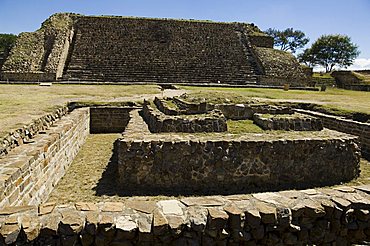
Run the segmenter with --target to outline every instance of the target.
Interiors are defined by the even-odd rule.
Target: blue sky
[[[313,41],[323,34],[345,34],[350,36],[353,42],[359,46],[361,53],[356,63],[356,68],[363,65],[370,70],[370,0],[259,0],[254,1],[244,0],[128,0],[0,0],[0,33],[17,33],[25,31],[33,31],[39,28],[41,23],[52,14],[58,12],[71,12],[89,15],[111,15],[178,18],[191,19],[202,19],[231,22],[233,21],[254,23],[263,30],[270,28],[284,29],[290,27],[301,30]]]

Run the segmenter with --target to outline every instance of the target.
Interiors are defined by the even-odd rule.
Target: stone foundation
[[[0,168],[0,207],[20,205],[37,205],[47,200],[48,196],[56,184],[64,174],[66,170],[78,152],[86,137],[89,133],[89,108],[75,110],[52,125],[49,129],[42,132],[35,136],[26,143],[14,149],[4,156],[0,158],[1,167]]]
[[[335,189],[314,189],[298,191],[284,191],[276,193],[260,193],[247,196],[207,197],[190,197],[177,200],[163,200],[158,202],[133,200],[123,203],[119,202],[91,203],[78,202],[66,205],[45,204],[38,207],[30,206],[6,208],[0,211],[0,245],[8,244],[21,245],[27,244],[48,245],[351,245],[355,244],[366,245],[370,238],[370,186],[360,187],[339,187]]]
[[[33,120],[33,122],[21,128],[15,130],[6,135],[0,139],[1,146],[0,147],[0,156],[6,155],[10,150],[27,142],[35,136],[39,132],[48,129],[54,122],[58,120],[63,116],[68,113],[68,107],[61,107],[51,113],[41,117],[39,119]]]
[[[310,115],[318,118],[322,120],[324,127],[335,130],[355,135],[359,137],[359,142],[363,156],[370,161],[370,123],[354,121],[354,120],[347,119],[343,117],[325,114],[323,113],[306,110],[299,109],[295,109],[295,111],[301,113]]]
[[[356,138],[348,135],[336,135],[339,133],[327,133],[334,136],[320,136],[309,138],[285,138],[266,136],[270,140],[253,140],[252,135],[235,136],[230,140],[214,137],[198,138],[194,136],[189,140],[180,140],[174,141],[175,136],[166,140],[158,136],[158,141],[154,138],[141,141],[119,139],[116,144],[116,150],[118,157],[119,180],[124,191],[142,194],[142,193],[157,194],[167,193],[174,194],[227,194],[242,193],[260,190],[273,190],[287,188],[301,188],[334,184],[351,180],[359,175],[359,150],[356,143]]]
[[[297,113],[295,114],[284,115],[280,114],[275,115],[265,114],[254,114],[253,119],[255,124],[256,124],[265,130],[276,130],[299,131],[319,131],[323,129],[323,125],[321,119],[300,114]]]
[[[90,107],[90,133],[122,133],[125,129],[130,119],[129,113],[133,108],[121,107]]]
[[[156,108],[152,107],[148,102],[145,102],[143,106],[142,115],[145,121],[148,125],[150,131],[154,133],[165,132],[185,132],[189,133],[196,132],[223,132],[227,130],[227,126],[226,119],[221,112],[217,111],[213,111],[206,114],[198,115],[180,115],[178,116],[166,115],[160,111]]]

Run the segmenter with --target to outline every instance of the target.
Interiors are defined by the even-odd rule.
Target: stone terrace
[[[71,49],[72,53],[63,78],[68,79],[137,82],[207,83],[214,82],[244,84],[248,82],[256,82],[256,67],[248,60],[252,59],[248,46],[242,42],[241,35],[245,36],[245,30],[235,24],[194,21],[158,20],[150,19],[114,17],[110,18],[94,17],[79,17],[75,26],[75,39]]]

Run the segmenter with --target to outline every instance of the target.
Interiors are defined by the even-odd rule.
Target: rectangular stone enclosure
[[[333,184],[350,180],[358,176],[359,164],[358,146],[355,142],[356,138],[348,135],[338,137],[289,140],[276,139],[268,141],[240,140],[224,141],[220,140],[168,141],[161,140],[155,141],[129,141],[122,139],[117,140],[116,149],[118,156],[118,167],[120,183],[123,190],[134,193],[142,193],[211,194],[215,193],[220,194],[243,193],[252,191],[300,188]]]

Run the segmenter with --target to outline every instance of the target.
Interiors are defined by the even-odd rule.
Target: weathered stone
[[[227,213],[219,208],[215,208],[211,207],[213,208],[208,208],[208,222],[207,227],[211,229],[215,229],[220,230],[224,228],[227,222],[228,218],[228,217]]]
[[[125,201],[125,206],[131,208],[135,210],[149,214],[151,213],[157,208],[156,203],[157,202],[151,201],[130,200],[126,202]]]
[[[266,224],[273,224],[277,223],[277,221],[276,208],[266,203],[262,202],[255,201],[255,206],[256,208],[259,212],[261,217],[261,221]]]
[[[235,205],[233,204],[229,204],[224,207],[224,209],[227,213],[229,218],[229,227],[232,229],[236,229],[238,230],[244,227],[244,223],[245,219],[244,213]]]
[[[82,211],[98,211],[98,208],[95,203],[87,202],[79,202],[75,204],[76,209]]]
[[[0,215],[9,215],[17,213],[24,212],[26,211],[35,209],[35,206],[17,206],[13,207],[7,207],[0,209]]]
[[[160,201],[157,203],[158,205],[162,210],[163,214],[168,215],[173,215],[182,216],[184,213],[181,206],[183,205],[178,201],[176,200],[162,200],[164,201]]]
[[[122,212],[124,207],[124,204],[120,202],[107,202],[103,203],[101,210],[103,212]]]
[[[206,227],[207,223],[208,211],[206,208],[202,207],[192,206],[194,207],[189,207],[187,211],[188,213],[188,215],[190,226],[193,230],[200,233],[204,231]]]
[[[258,210],[254,209],[249,210],[245,211],[246,221],[246,223],[252,227],[253,228],[257,228],[261,223],[261,216]]]
[[[116,238],[116,240],[122,240],[120,239],[127,240],[131,240],[134,238],[135,238],[138,227],[136,222],[129,216],[127,216],[123,215],[116,218],[115,223],[117,231]]]
[[[72,236],[80,233],[83,227],[85,221],[82,215],[76,211],[65,211],[61,213],[62,217],[61,221],[60,221],[58,229],[58,233],[59,235]]]
[[[182,198],[181,201],[183,203],[187,206],[208,206],[206,207],[215,206],[221,206],[225,204],[225,200],[221,197],[189,197],[185,198]]]
[[[156,209],[153,213],[153,231],[154,235],[160,235],[165,233],[168,228],[168,221],[161,211],[162,210]]]

